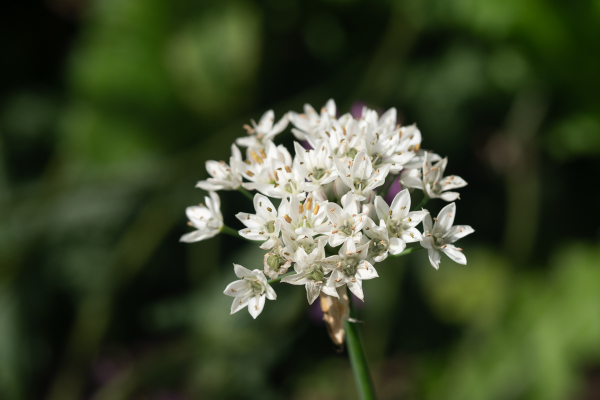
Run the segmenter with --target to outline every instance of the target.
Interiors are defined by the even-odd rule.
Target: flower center
[[[362,190],[365,185],[366,182],[363,179],[359,178],[354,178],[353,184],[354,182],[354,187],[358,190]]]
[[[254,281],[251,281],[251,287],[254,294],[255,295],[259,295],[263,293],[263,289],[262,285],[258,282]]]
[[[397,235],[401,234],[404,230],[402,221],[394,220],[389,220],[387,225],[388,227],[389,232],[393,234],[393,235]]]
[[[326,174],[326,170],[322,168],[315,168],[313,171],[312,175],[315,180],[319,180],[325,176]]]
[[[285,264],[287,260],[279,255],[275,254],[271,254],[267,259],[267,265],[268,263],[270,269],[274,271],[277,271],[281,266]]]
[[[348,158],[354,159],[358,151],[356,148],[352,147],[348,149],[347,152],[342,155],[342,157],[350,157]]]
[[[319,265],[318,264],[314,264],[310,266],[309,272],[307,272],[306,277],[307,279],[319,282],[323,282],[324,278],[323,268]]]
[[[343,234],[347,236],[351,236],[353,232],[352,231],[352,225],[348,222],[346,222],[346,223],[337,229]]]
[[[275,231],[275,221],[268,221],[266,224],[267,231],[270,233],[274,233]]]
[[[386,244],[379,240],[375,239],[373,239],[370,244],[369,253],[381,254],[385,252],[386,248]]]
[[[354,276],[356,273],[357,266],[359,261],[355,258],[347,258],[342,261],[340,268],[345,275],[350,276]]]
[[[436,246],[441,246],[444,244],[444,240],[441,233],[433,233],[432,236],[434,242]]]

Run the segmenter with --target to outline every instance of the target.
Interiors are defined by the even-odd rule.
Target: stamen
[[[252,172],[248,170],[247,169],[246,174],[251,177],[254,176],[254,172],[253,174]]]
[[[291,218],[286,214],[285,214],[284,218],[286,222],[290,223],[291,225],[292,221]]]
[[[319,210],[319,206],[320,205],[316,204],[313,210],[313,214],[316,215],[317,215],[317,214]]]
[[[306,210],[310,210],[312,207],[312,198],[309,197],[306,202],[305,204],[305,208]]]
[[[286,172],[291,173],[292,171],[290,167],[286,165],[285,168]]]

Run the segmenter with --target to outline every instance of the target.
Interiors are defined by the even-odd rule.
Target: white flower
[[[280,222],[276,208],[268,198],[260,194],[256,194],[253,203],[257,214],[239,213],[236,216],[247,228],[239,230],[240,236],[250,240],[262,240],[266,242],[259,246],[263,249],[269,249],[275,245],[280,232]]]
[[[336,247],[347,241],[353,241],[357,243],[361,241],[362,235],[361,230],[367,221],[367,217],[362,214],[357,201],[355,197],[351,192],[342,197],[341,201],[343,208],[334,203],[327,204],[327,215],[333,227],[332,232],[325,232],[329,235],[329,243],[332,247]]]
[[[236,143],[241,146],[247,147],[253,149],[263,149],[268,141],[272,141],[274,137],[285,129],[288,124],[288,115],[286,115],[278,122],[274,125],[274,114],[273,110],[269,110],[263,114],[258,124],[256,124],[254,120],[251,120],[252,126],[244,125],[245,130],[246,129],[249,136],[236,139]]]
[[[319,131],[319,136],[308,138],[309,142],[313,148],[317,148],[319,142],[323,141],[330,150],[331,154],[343,161],[349,159],[353,160],[356,155],[361,149],[362,141],[363,136],[358,122],[350,114],[346,114],[337,120],[333,120],[331,124],[327,129],[323,129]]]
[[[257,190],[265,195],[276,198],[282,198],[294,195],[304,200],[305,194],[302,188],[304,179],[298,168],[297,161],[293,161],[292,157],[285,147],[281,146],[276,146],[269,140],[265,148],[257,151],[251,150],[248,151],[248,160],[244,163],[240,163],[243,177],[251,181],[242,183],[242,187],[248,190]]]
[[[285,274],[293,261],[293,253],[288,251],[282,246],[282,242],[280,239],[276,239],[276,243],[273,247],[272,250],[265,255],[263,260],[264,272],[269,278],[274,279],[280,275]]]
[[[302,200],[304,199],[306,195],[303,189],[303,185],[305,180],[299,168],[297,160],[294,161],[292,168],[279,160],[271,160],[271,168],[272,174],[276,183],[267,187],[259,187],[258,190],[271,197],[278,198],[283,198],[291,196],[296,197]]]
[[[217,193],[210,191],[210,197],[205,197],[206,206],[203,205],[187,207],[186,209],[186,213],[190,221],[188,225],[198,229],[194,231],[183,235],[180,239],[180,241],[189,243],[204,240],[216,236],[220,231],[223,226],[223,217],[220,210],[220,199]]]
[[[415,228],[428,214],[427,210],[417,211],[410,211],[411,203],[411,198],[408,189],[404,189],[396,195],[389,207],[382,197],[377,196],[375,200],[375,207],[379,219],[385,223],[393,244],[394,248],[402,251],[406,248],[406,243],[417,242],[422,239],[421,232]]]
[[[406,163],[403,167],[404,170],[418,169],[422,169],[425,159],[426,154],[430,162],[436,162],[442,159],[439,155],[430,151],[427,151],[419,147],[419,148],[416,152],[414,157],[412,157],[410,161]]]
[[[359,299],[364,300],[362,288],[362,281],[378,277],[377,270],[366,260],[369,243],[357,247],[353,241],[346,241],[339,251],[339,255],[329,257],[323,260],[323,264],[334,269],[327,281],[327,288],[336,288],[344,285],[348,285],[348,287]]]
[[[283,250],[285,256],[291,255],[293,261],[295,261],[297,252],[301,247],[305,253],[312,253],[314,249],[320,246],[324,246],[327,242],[328,237],[324,235],[319,236],[315,238],[311,236],[303,235],[296,235],[287,231],[283,230],[282,233],[282,238],[285,245]]]
[[[242,182],[242,176],[239,168],[242,157],[240,151],[234,143],[231,147],[232,154],[229,165],[222,161],[219,162],[210,160],[206,162],[206,170],[212,176],[206,180],[199,181],[196,186],[197,187],[207,191],[226,190],[237,190],[240,186]]]
[[[318,138],[316,132],[320,129],[326,130],[331,125],[331,121],[336,119],[336,106],[334,100],[330,99],[322,109],[320,115],[316,112],[312,106],[308,104],[304,104],[304,113],[301,114],[291,111],[288,114],[290,120],[295,127],[291,129],[293,133],[299,140],[306,140],[312,138]]]
[[[389,238],[389,233],[384,221],[380,219],[380,223],[379,227],[373,220],[368,219],[365,227],[363,230],[364,234],[369,238],[368,259],[371,262],[382,262],[387,258],[388,252],[393,255],[398,254],[403,251],[406,245],[403,241],[395,237]]]
[[[323,266],[322,262],[325,257],[324,243],[320,242],[318,247],[314,248],[311,253],[307,254],[303,248],[299,248],[296,254],[296,263],[294,267],[296,274],[284,277],[281,281],[287,283],[295,285],[305,285],[307,292],[307,298],[310,305],[317,299],[321,291],[331,296],[338,297],[336,290],[333,288],[325,286],[326,281],[326,277],[331,271],[331,269]]]
[[[318,202],[310,195],[302,205],[297,196],[293,196],[288,199],[287,198],[282,201],[279,208],[279,216],[281,220],[281,225],[282,229],[292,234],[298,235],[313,236],[318,233],[324,233],[332,230],[331,225],[325,224],[327,207],[328,201]]]
[[[263,311],[266,298],[274,301],[277,297],[275,291],[268,283],[264,274],[258,269],[251,271],[238,264],[234,264],[234,272],[240,279],[229,284],[224,291],[224,294],[235,297],[231,309],[231,314],[235,313],[243,308],[247,306],[249,312],[254,319]]]
[[[397,173],[411,163],[412,161],[419,153],[422,138],[420,130],[414,125],[402,127],[392,133],[394,148],[393,154],[382,156],[382,163],[390,163],[391,166],[390,171]],[[420,167],[423,164],[419,164]]]
[[[361,151],[355,156],[354,161],[349,160],[345,163],[336,158],[336,164],[338,168],[339,177],[346,186],[350,188],[350,191],[356,195],[358,199],[362,201],[366,199],[365,195],[370,191],[380,186],[384,183],[389,171],[390,165],[384,165],[374,170],[369,157],[366,153]]]
[[[334,181],[337,176],[337,169],[332,155],[329,149],[323,141],[318,142],[315,150],[306,150],[298,143],[294,142],[296,153],[296,159],[298,162],[298,167],[304,180],[302,187],[303,191],[310,192],[316,190],[321,186]]]
[[[460,264],[466,264],[467,260],[461,249],[451,244],[474,231],[470,226],[462,225],[452,226],[455,217],[456,209],[455,203],[451,203],[444,207],[435,219],[435,225],[432,226],[432,219],[428,213],[423,220],[424,232],[424,236],[421,245],[428,250],[429,259],[433,267],[438,269],[441,258],[440,251],[444,252],[452,260]]]
[[[424,158],[422,179],[410,175],[401,177],[401,181],[403,186],[411,188],[415,188],[423,190],[426,195],[431,198],[441,198],[446,201],[453,201],[460,197],[458,192],[446,192],[449,190],[466,186],[467,182],[460,177],[455,175],[444,177],[443,176],[448,160],[447,158],[442,159],[432,166],[432,162],[428,153],[426,153]]]

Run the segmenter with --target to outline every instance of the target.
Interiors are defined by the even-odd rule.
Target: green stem
[[[416,206],[414,210],[419,210],[427,204],[427,202],[431,199],[425,193],[424,196],[420,203]]]
[[[250,200],[253,201],[254,197],[249,191],[245,189],[241,186],[238,188],[238,192],[239,191],[244,195]]]
[[[220,231],[222,233],[239,238],[243,238],[239,235],[238,231],[225,225],[223,225]]]
[[[422,250],[425,248],[420,246],[416,246],[414,247],[406,248],[405,250],[398,254],[394,255],[390,255],[390,257],[398,257],[410,254],[410,253]]]
[[[344,324],[345,326],[346,341],[350,360],[358,393],[359,400],[376,400],[373,384],[371,380],[360,334],[357,324],[346,320]],[[351,292],[348,290],[350,317],[354,318],[356,317],[353,305]]]
[[[285,274],[281,275],[274,279],[268,280],[268,284],[272,284],[281,281],[282,278],[287,276],[296,274],[297,273],[293,271]]]
[[[398,176],[399,175],[392,175],[390,174],[392,177],[386,187],[382,191],[381,197],[385,198],[391,187],[393,183]]]

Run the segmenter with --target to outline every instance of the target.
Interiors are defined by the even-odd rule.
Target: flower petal
[[[254,296],[251,297],[248,302],[248,310],[251,316],[255,319],[257,318],[257,317],[262,311],[264,307],[266,299],[266,297],[263,293],[262,295]]]
[[[443,252],[450,258],[457,263],[460,264],[466,265],[467,261],[466,257],[458,248],[453,245],[448,244],[441,248],[442,253]]]

